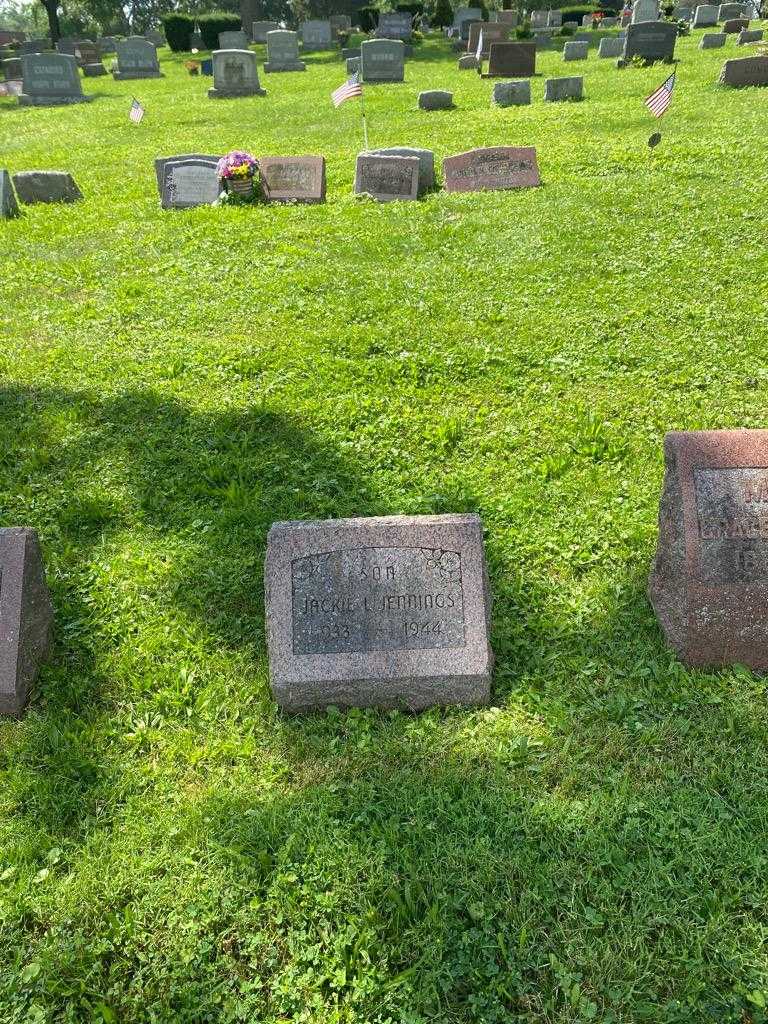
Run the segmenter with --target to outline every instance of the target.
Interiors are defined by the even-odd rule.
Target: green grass
[[[542,76],[530,108],[491,109],[491,84],[458,70],[445,42],[429,41],[408,64],[405,84],[366,89],[371,145],[430,145],[440,158],[482,144],[536,145],[544,187],[520,192],[430,196],[420,203],[377,205],[351,196],[360,132],[358,106],[331,107],[328,93],[344,79],[341,61],[314,56],[306,73],[264,76],[268,98],[215,102],[166,52],[163,81],[86,80],[98,101],[70,108],[26,110],[0,100],[0,151],[8,169],[70,169],[87,198],[77,206],[27,208],[22,219],[0,225],[3,258],[0,311],[0,521],[39,529],[56,609],[56,646],[24,721],[0,725],[0,1021],[21,1022],[412,1024],[764,1022],[768,988],[767,682],[744,671],[686,672],[667,651],[643,592],[654,547],[665,430],[765,425],[768,382],[764,216],[768,169],[766,92],[721,90],[714,84],[728,51],[697,51],[698,34],[679,43],[678,86],[655,153],[645,143],[655,125],[641,104],[668,69],[615,71],[613,60],[564,65],[556,52],[539,55],[542,75],[586,73],[585,102],[544,106]],[[492,637],[497,659],[491,708],[408,715],[353,711],[286,720],[269,699],[262,596],[265,535],[274,519],[476,510],[483,516],[494,599]],[[158,210],[153,157],[238,147],[260,154],[323,153],[328,161],[328,203],[321,207]],[[430,114],[415,110],[419,89],[454,88],[457,110]],[[147,105],[140,127],[126,119],[132,94]]]

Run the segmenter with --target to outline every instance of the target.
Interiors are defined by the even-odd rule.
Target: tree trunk
[[[48,20],[50,37],[53,45],[61,38],[61,34],[58,13],[58,0],[40,0],[46,12]]]

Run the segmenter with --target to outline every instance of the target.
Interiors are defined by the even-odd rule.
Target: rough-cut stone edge
[[[265,616],[272,693],[282,710],[292,713],[320,710],[329,706],[399,708],[416,711],[435,705],[475,705],[489,701],[494,658],[490,643],[491,598],[480,517],[473,514],[436,516],[400,516],[307,522],[276,522],[269,531],[265,567]],[[476,595],[481,602],[484,643],[464,658],[468,668],[471,660],[473,671],[455,675],[427,673],[419,674],[417,664],[435,656],[435,650],[419,651],[378,652],[380,664],[377,671],[357,679],[336,679],[333,672],[310,682],[280,673],[293,657],[280,654],[280,641],[287,639],[287,632],[281,636],[286,608],[285,582],[279,583],[280,571],[288,573],[291,557],[276,553],[279,541],[293,534],[297,541],[302,533],[306,536],[314,529],[323,540],[318,549],[326,549],[331,544],[322,528],[347,532],[370,527],[393,530],[434,529],[459,527],[476,531],[479,576]],[[360,654],[308,655],[319,668],[325,659],[345,658],[359,662],[376,660],[370,655]],[[408,675],[387,667],[386,653],[397,654],[400,661],[411,661],[414,669]],[[295,552],[309,553],[314,549],[299,542]],[[437,687],[448,699],[435,699]],[[443,649],[446,659],[450,657],[449,649]]]
[[[11,616],[16,638],[3,636],[3,642],[10,645],[9,655],[15,665],[16,685],[13,693],[8,689],[0,689],[0,714],[17,717],[22,714],[40,667],[49,655],[52,637],[53,611],[44,573],[42,556],[36,532],[29,528],[13,527],[0,530],[0,548],[4,552],[2,590],[0,594],[0,612]]]

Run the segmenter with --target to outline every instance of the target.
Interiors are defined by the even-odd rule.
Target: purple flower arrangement
[[[242,151],[231,151],[219,160],[217,167],[218,178],[240,180],[252,178],[256,175],[259,166],[256,158],[248,152]]]

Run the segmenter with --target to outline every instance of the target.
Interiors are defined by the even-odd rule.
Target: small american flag
[[[0,96],[20,96],[23,90],[23,83],[19,80],[10,80],[0,84]]]
[[[331,96],[334,107],[338,107],[347,100],[356,97],[362,97],[362,88],[359,73],[355,72],[349,79],[334,91]]]
[[[671,103],[672,93],[675,83],[675,71],[671,76],[665,80],[661,86],[645,99],[645,104],[651,113],[658,118],[662,116],[666,111]]]
[[[145,113],[145,110],[139,101],[134,98],[129,113],[129,117],[131,121],[137,124],[140,123]]]

